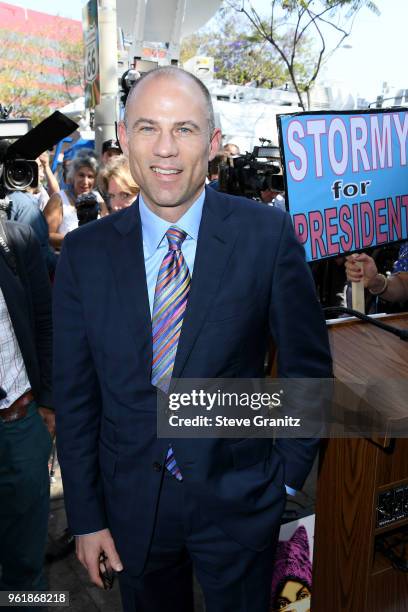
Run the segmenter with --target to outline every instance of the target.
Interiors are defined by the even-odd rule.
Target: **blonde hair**
[[[97,181],[100,191],[104,193],[108,192],[109,181],[112,179],[116,180],[120,185],[120,186],[133,195],[139,194],[140,188],[134,180],[130,172],[128,160],[123,154],[110,159],[103,169],[99,172]]]

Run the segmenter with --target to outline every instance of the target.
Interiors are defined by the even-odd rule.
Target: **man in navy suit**
[[[55,398],[60,459],[69,526],[77,536],[77,554],[96,584],[102,585],[98,574],[100,553],[119,574],[124,610],[192,612],[191,568],[192,564],[205,596],[207,612],[260,612],[268,609],[273,552],[285,499],[285,485],[297,490],[302,486],[318,449],[316,440],[239,439],[158,440],[156,432],[157,389],[166,392],[171,378],[262,378],[268,338],[271,334],[278,350],[278,375],[286,378],[324,378],[331,375],[331,363],[325,326],[307,264],[286,212],[204,188],[208,164],[220,148],[221,133],[215,127],[210,96],[202,83],[192,75],[174,67],[163,67],[142,76],[128,96],[125,119],[119,126],[120,142],[140,191],[139,199],[129,208],[72,232],[64,242],[55,284]]]

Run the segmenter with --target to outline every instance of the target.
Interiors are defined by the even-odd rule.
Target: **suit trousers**
[[[36,404],[32,402],[29,406],[27,416],[17,421],[6,423],[0,420],[0,566],[0,590],[43,590],[47,588],[43,570],[45,549],[47,540],[49,505],[49,485],[48,462],[52,444],[50,435],[38,411]]]
[[[247,549],[234,541],[213,522],[206,517],[205,512],[186,490],[185,482],[176,480],[166,469],[163,477],[155,525],[149,555],[143,574],[138,577],[129,575],[125,570],[119,574],[119,579],[124,612],[193,612],[192,568],[203,590],[207,612],[265,612],[269,611],[271,580],[274,554],[280,526],[271,527],[271,543],[262,553]]]

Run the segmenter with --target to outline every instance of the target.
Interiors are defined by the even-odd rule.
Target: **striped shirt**
[[[22,356],[13,327],[6,303],[0,287],[0,385],[7,394],[6,398],[0,401],[0,409],[8,408],[14,401],[30,389],[30,384]]]

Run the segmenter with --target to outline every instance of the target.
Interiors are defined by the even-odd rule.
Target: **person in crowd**
[[[43,568],[44,556],[47,538],[49,503],[49,484],[48,463],[55,423],[51,392],[52,335],[51,294],[49,279],[38,242],[31,227],[0,219],[0,229],[3,239],[0,245],[0,503],[0,591],[34,591],[47,589]],[[4,248],[5,242],[9,250]]]
[[[226,157],[225,153],[221,152],[216,155],[213,159],[209,161],[208,168],[208,185],[219,192],[219,173],[221,164],[225,163]]]
[[[110,212],[115,212],[123,208],[131,205],[139,192],[139,187],[135,182],[130,172],[128,160],[125,156],[121,155],[112,158],[100,171],[98,175],[98,184],[100,192],[106,195],[107,204]]]
[[[76,201],[79,196],[92,192],[95,187],[98,168],[98,164],[94,156],[82,154],[72,160],[69,167],[68,177],[69,189],[60,191],[52,195],[44,210],[44,214],[49,228],[49,237],[51,245],[57,250],[60,250],[64,238],[67,233],[78,227],[78,218],[77,214]],[[98,199],[102,216],[108,213],[106,205],[99,194],[96,195]]]
[[[358,282],[362,280],[365,286],[373,296],[379,296],[384,300],[390,302],[402,302],[408,300],[408,243],[404,243],[400,249],[398,260],[395,262],[392,275],[388,276],[379,273],[374,259],[365,253],[355,254],[348,256],[345,263],[347,280],[351,282]]]
[[[228,143],[223,146],[223,150],[227,156],[236,156],[240,155],[240,150],[238,146],[236,144],[232,143]]]
[[[261,201],[269,205],[279,208],[284,211],[286,210],[285,197],[283,182],[281,175],[274,175],[272,178],[272,183],[270,187],[268,187],[260,192]]]
[[[118,571],[124,612],[193,612],[192,565],[204,592],[207,612],[267,612],[269,605],[273,555],[285,500],[285,484],[292,489],[301,488],[317,453],[318,439],[223,439],[165,439],[157,437],[157,397],[167,395],[172,378],[262,377],[269,329],[277,345],[279,377],[327,378],[332,372],[326,327],[302,249],[286,212],[204,187],[209,162],[219,150],[221,134],[215,127],[210,93],[196,76],[173,66],[154,69],[141,77],[128,95],[124,122],[119,124],[119,139],[140,192],[137,203],[65,237],[54,286],[54,377],[59,459],[62,470],[66,508],[70,529],[77,537],[77,554],[95,584],[102,586],[99,561],[104,554],[106,566]]]
[[[102,146],[101,159],[101,163],[103,166],[109,162],[113,158],[118,156],[122,154],[122,151],[120,147],[119,142],[115,139],[110,139],[103,142]]]
[[[59,191],[59,186],[58,181],[51,169],[49,162],[49,153],[46,151],[37,158],[37,161],[39,170],[38,177],[38,185],[30,191],[30,192],[35,199],[40,210],[43,211],[51,195]],[[43,185],[45,181],[46,186]]]
[[[33,230],[36,237],[39,242],[43,259],[47,267],[50,276],[52,276],[55,270],[57,257],[55,251],[50,245],[48,227],[47,223],[43,214],[39,209],[36,201],[31,193],[20,191],[8,192],[8,197],[10,201],[10,211],[8,216],[9,220],[30,226]]]

